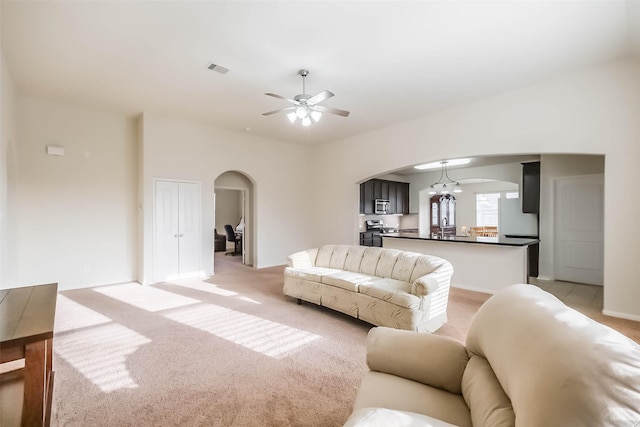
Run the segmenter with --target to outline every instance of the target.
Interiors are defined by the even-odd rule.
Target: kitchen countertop
[[[459,243],[465,243],[480,244],[504,246],[529,246],[540,242],[538,239],[524,238],[491,237],[469,236],[455,236],[433,237],[429,234],[423,234],[411,232],[410,233],[404,232],[402,233],[393,233],[383,234],[383,237],[388,238],[394,238],[409,239],[431,241],[439,241]]]

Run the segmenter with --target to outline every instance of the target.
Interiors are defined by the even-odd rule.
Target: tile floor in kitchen
[[[583,284],[570,282],[550,280],[540,280],[536,278],[530,278],[530,283],[538,286],[544,290],[552,294],[569,306],[580,311],[588,309],[601,312],[603,308],[603,287],[601,286]]]
[[[607,316],[602,313],[603,307],[603,286],[598,286],[561,281],[545,280],[540,280],[536,278],[530,278],[530,283],[538,286],[548,292],[554,295],[567,305],[597,321],[613,327],[637,342],[640,343],[640,322]]]

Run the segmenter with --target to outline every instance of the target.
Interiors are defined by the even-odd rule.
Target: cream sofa
[[[367,344],[367,362],[370,369],[362,380],[352,414],[345,426],[497,426],[541,427],[594,426],[640,426],[640,346],[621,334],[569,308],[553,296],[532,285],[513,285],[492,296],[479,310],[473,320],[466,339],[466,346],[444,337],[383,328],[373,328],[369,333]]]
[[[292,297],[334,309],[375,325],[424,332],[434,332],[447,321],[446,312],[450,282],[453,271],[451,264],[442,258],[410,252],[372,247],[341,245],[328,245],[318,248],[301,251],[288,256],[288,266],[285,270],[283,292]]]

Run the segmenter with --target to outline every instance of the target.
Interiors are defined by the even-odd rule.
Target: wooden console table
[[[21,410],[21,426],[44,426],[49,424],[53,381],[52,362],[53,333],[58,283],[42,285],[0,290],[0,364],[17,360],[24,359],[24,367],[18,371],[11,371],[0,375],[12,378],[6,383],[15,383],[17,377],[23,384],[23,395],[21,408],[12,407],[13,411]],[[12,415],[6,413],[8,408],[3,407],[3,417]],[[19,401],[19,396],[9,396],[12,401]],[[4,381],[0,377],[0,387],[4,387]],[[7,420],[0,420],[1,425]],[[19,387],[11,390],[19,390]]]

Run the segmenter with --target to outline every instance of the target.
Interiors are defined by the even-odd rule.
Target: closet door
[[[201,275],[200,261],[201,249],[200,185],[196,183],[190,183],[167,181],[156,181],[155,202],[155,263],[154,278],[156,282],[170,280],[181,277],[191,277]]]
[[[156,282],[170,280],[179,276],[179,183],[175,182],[161,181],[157,181],[155,195],[155,272],[154,277]]]
[[[201,249],[200,244],[201,238],[200,215],[200,185],[196,183],[179,183],[179,214],[178,219],[179,241],[179,273],[181,277],[194,276],[200,275],[200,259]]]

